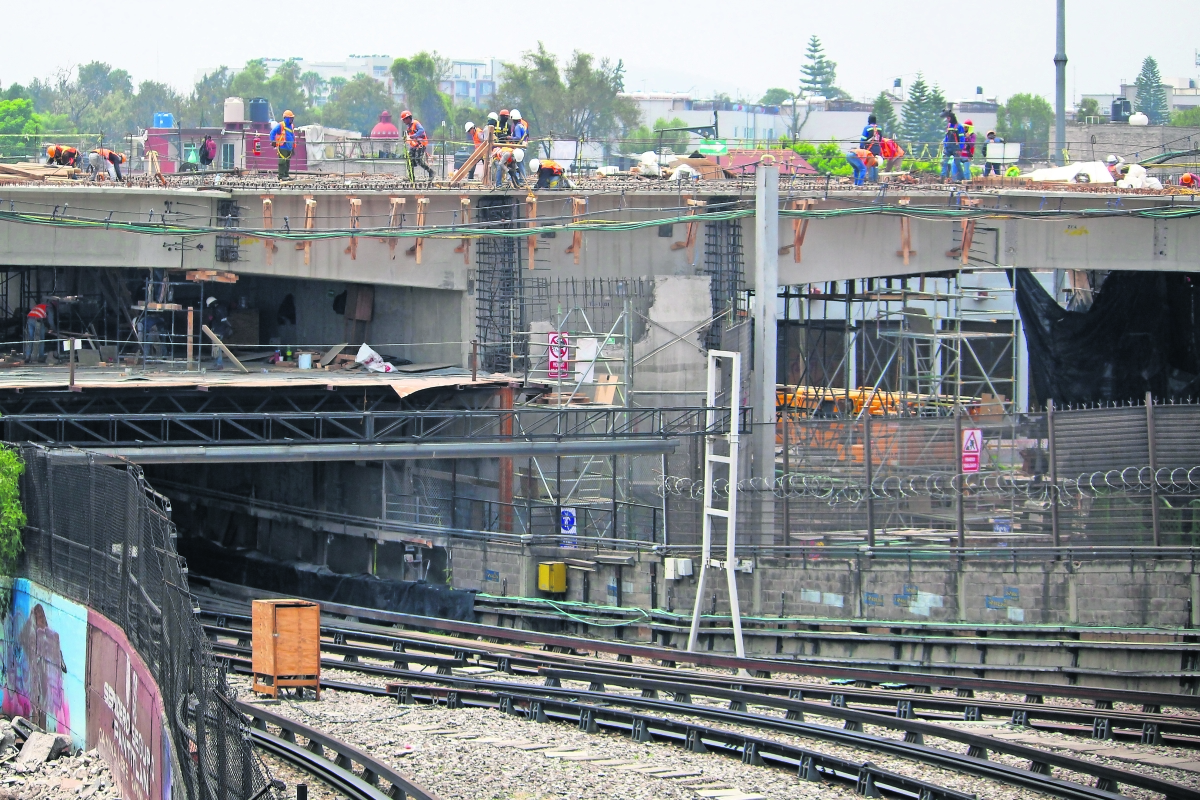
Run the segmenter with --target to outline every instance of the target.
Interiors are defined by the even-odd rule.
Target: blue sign
[[[484,580],[492,582],[500,582],[500,577],[499,572],[494,570],[484,570]]]
[[[578,543],[574,537],[577,535],[577,518],[575,508],[562,508],[560,511],[560,532],[563,537],[572,537],[563,539],[560,543],[560,547],[577,547]]]

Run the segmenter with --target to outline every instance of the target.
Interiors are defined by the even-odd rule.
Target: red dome
[[[372,129],[370,134],[370,138],[375,139],[400,139],[400,133],[397,127],[391,122],[391,113],[385,110],[380,114],[379,121]]]

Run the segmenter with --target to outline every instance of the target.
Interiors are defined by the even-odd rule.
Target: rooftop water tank
[[[1141,112],[1136,112],[1130,116],[1127,123],[1132,126],[1146,126],[1150,123],[1147,115]]]
[[[266,98],[254,98],[249,101],[249,120],[254,123],[266,123],[270,122],[270,112],[269,103]]]
[[[225,99],[224,104],[224,123],[239,125],[246,121],[245,107],[245,103],[243,99],[239,97],[230,97]]]
[[[156,112],[153,116],[153,128],[175,128],[175,123],[173,114],[169,112]]]

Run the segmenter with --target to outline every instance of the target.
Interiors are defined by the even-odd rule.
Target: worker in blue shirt
[[[281,121],[274,126],[271,131],[271,140],[278,153],[278,177],[279,181],[290,180],[290,161],[294,152],[295,146],[294,113],[290,110],[286,110]]]
[[[877,123],[877,116],[873,114],[868,116],[868,123],[864,128],[860,137],[860,147],[870,149],[867,144],[877,139],[881,139],[883,134],[882,128]]]
[[[946,129],[943,139],[943,153],[941,171],[942,178],[952,181],[957,181],[961,179],[961,160],[962,146],[965,136],[965,129],[958,122],[955,114],[947,109],[942,115],[946,120]]]
[[[522,119],[520,110],[514,109],[510,113],[510,120],[511,130],[510,143],[515,147],[523,150],[528,145],[529,137],[529,125]],[[517,171],[521,182],[525,181],[525,173],[523,160],[517,162]]]

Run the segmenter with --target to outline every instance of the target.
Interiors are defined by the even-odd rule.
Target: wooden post
[[[573,232],[572,243],[564,252],[568,254],[573,254],[574,264],[580,264],[583,236],[582,231],[577,230]],[[586,198],[580,197],[572,197],[572,222],[578,222],[586,212],[586,206],[587,202]]]
[[[264,230],[268,230],[273,228],[273,195],[262,195],[263,210],[262,210]],[[272,239],[268,238],[264,238],[265,256],[265,263],[269,266],[273,265],[273,256],[278,248]]]
[[[310,230],[314,228],[315,224],[317,201],[310,195],[304,196],[305,206],[305,215],[304,226],[305,230]],[[297,244],[295,248],[304,250],[304,265],[310,265],[311,259],[311,240],[307,240],[302,243]]]
[[[406,198],[391,196],[389,199],[390,203],[389,217],[388,230],[395,230],[399,226],[402,219]],[[396,257],[395,252],[398,241],[397,237],[384,237],[379,240],[385,242],[388,246],[390,256],[393,261]]]
[[[427,207],[429,203],[429,199],[422,196],[416,196],[417,210],[417,228],[423,228],[425,224]],[[406,255],[414,256],[417,264],[422,264],[423,246],[423,237],[417,237],[411,247],[406,250]]]
[[[1153,536],[1153,544],[1157,547],[1161,545],[1160,515],[1158,497],[1156,443],[1154,405],[1151,392],[1147,391],[1145,397],[1149,464],[1151,472],[1151,479],[1150,486]]]
[[[526,216],[529,221],[528,227],[537,227],[537,196],[531,191],[527,194],[526,203]],[[528,269],[532,271],[535,267],[535,258],[537,243],[537,238],[535,235],[527,236],[527,251]]]
[[[352,231],[358,230],[362,200],[358,198],[349,197],[349,226]],[[356,260],[357,252],[358,239],[356,235],[351,233],[349,243],[344,252],[350,255],[352,260]]]
[[[779,255],[784,255],[788,250],[792,250],[794,263],[801,263],[801,251],[806,235],[810,220],[806,218],[794,218],[792,222],[793,232],[793,244],[779,248]],[[808,211],[816,205],[816,199],[794,199],[791,204],[793,210]]]
[[[207,325],[202,325],[201,328],[204,333],[212,341],[213,345],[221,349],[225,356],[229,358],[234,365],[243,373],[248,373],[249,371],[233,354],[219,338],[211,330]]]
[[[187,311],[187,342],[186,349],[187,369],[191,370],[194,354],[194,317],[195,308],[189,307]]]
[[[687,234],[684,242],[673,242],[671,246],[672,250],[686,249],[688,262],[691,263],[694,257],[694,248],[698,230],[699,222],[689,222],[687,225]],[[690,207],[687,216],[694,217],[699,213],[701,209],[707,205],[707,201],[694,200],[690,198],[686,200],[686,204]]]
[[[460,195],[460,223],[465,225],[469,223],[470,219],[470,198],[466,195]],[[453,252],[463,254],[464,264],[470,265],[469,253],[471,238],[465,235],[461,240],[460,244]]]
[[[1053,399],[1050,399],[1047,406],[1048,450],[1049,468],[1051,487],[1051,523],[1053,544],[1056,549],[1061,547],[1059,517],[1059,492],[1055,436],[1055,405]]]

